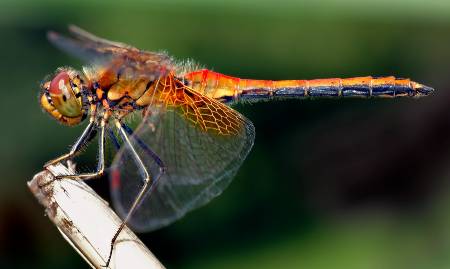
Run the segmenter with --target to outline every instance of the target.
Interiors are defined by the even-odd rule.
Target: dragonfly
[[[357,97],[373,98],[416,97],[426,96],[434,92],[432,88],[405,78],[367,76],[363,77],[302,80],[258,80],[233,77],[199,67],[191,61],[177,61],[166,53],[145,51],[126,44],[100,38],[72,24],[68,29],[71,37],[52,31],[48,33],[48,40],[62,50],[84,61],[85,65],[79,70],[69,67],[58,68],[55,73],[41,84],[40,103],[43,109],[61,124],[71,126],[77,125],[87,120],[87,126],[68,152],[46,163],[45,167],[74,159],[96,136],[98,140],[98,167],[92,172],[60,176],[80,180],[96,178],[108,173],[113,206],[124,221],[112,239],[109,263],[115,241],[125,225],[139,232],[156,230],[178,220],[190,211],[204,205],[220,194],[230,183],[253,146],[255,137],[255,130],[251,121],[231,107],[236,104],[268,100],[301,99],[324,97],[336,98]],[[107,171],[105,162],[105,142],[107,138],[117,150]],[[132,128],[130,122],[137,123]]]

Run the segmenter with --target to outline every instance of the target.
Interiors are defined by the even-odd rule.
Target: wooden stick
[[[108,205],[108,203],[101,198],[84,182],[80,180],[62,179],[55,180],[54,175],[65,175],[74,174],[73,169],[57,164],[35,175],[28,185],[32,193],[45,208],[46,214],[57,227],[63,236],[86,261],[93,268],[104,268],[109,255],[111,240],[121,223],[121,220]],[[141,268],[160,269],[165,267],[157,259],[129,228],[125,227],[120,234],[113,251],[111,262],[108,268],[120,269],[125,268]]]

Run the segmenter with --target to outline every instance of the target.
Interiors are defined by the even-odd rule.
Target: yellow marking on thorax
[[[137,82],[128,80],[119,80],[118,82],[111,86],[109,90],[107,95],[108,99],[115,101],[127,95],[131,97],[134,100],[136,100],[142,96],[146,90],[146,86],[148,82],[149,81],[143,80],[138,80]]]
[[[140,106],[144,106],[149,105],[153,98],[154,98],[155,90],[155,86],[158,86],[159,84],[159,80],[155,81],[157,82],[152,83],[152,85],[146,90],[145,91],[146,83],[142,92],[143,92],[136,101],[136,104]]]

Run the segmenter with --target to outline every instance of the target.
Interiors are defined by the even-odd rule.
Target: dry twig
[[[63,236],[88,263],[94,268],[104,268],[110,251],[110,242],[121,222],[119,218],[102,198],[97,195],[88,185],[81,181],[67,179],[55,180],[54,175],[64,175],[73,174],[72,170],[60,164],[48,168],[49,171],[43,171],[35,175],[28,185],[31,191],[42,205],[46,208],[46,214],[57,227]],[[129,228],[125,227],[116,242],[109,267],[118,269],[125,268],[142,268],[158,269],[165,268]]]

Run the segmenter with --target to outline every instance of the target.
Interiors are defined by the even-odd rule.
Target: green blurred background
[[[0,184],[0,268],[88,268],[83,261],[64,240],[46,217],[42,208],[27,189],[26,182],[41,169],[44,162],[66,151],[84,127],[69,128],[59,125],[42,112],[37,101],[40,80],[61,65],[80,67],[81,63],[52,47],[44,37],[47,30],[65,31],[67,24],[72,23],[107,38],[128,43],[147,50],[165,50],[178,59],[191,58],[216,71],[245,78],[270,79],[303,79],[373,75],[391,75],[407,77],[436,88],[436,95],[418,100],[404,99],[384,100],[340,99],[269,102],[235,107],[254,122],[257,131],[255,146],[230,187],[217,199],[171,226],[140,237],[168,268],[406,268],[450,268],[450,165],[450,78],[448,74],[450,55],[450,2],[445,0],[425,1],[358,1],[354,0],[300,1],[238,1],[214,2],[205,0],[185,1],[72,1],[0,1],[0,91],[1,95]],[[97,190],[108,197],[106,178],[92,183]],[[80,160],[82,166],[95,162],[95,152],[91,151]]]

